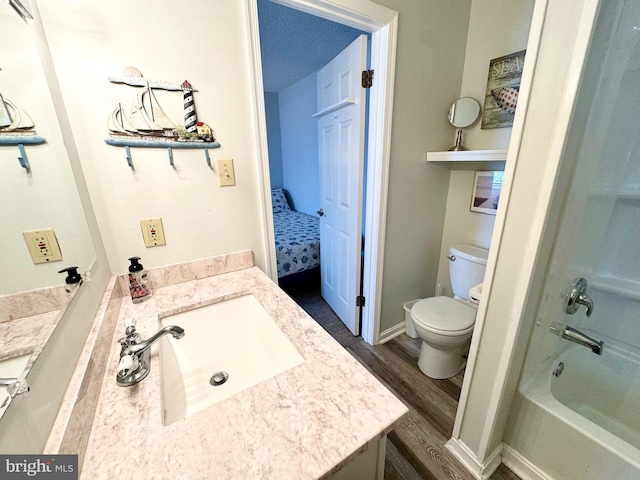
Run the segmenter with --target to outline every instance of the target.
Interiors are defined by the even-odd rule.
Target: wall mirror
[[[65,287],[65,275],[57,272],[65,267],[77,266],[80,273],[88,271],[95,260],[95,253],[65,147],[32,31],[29,24],[24,21],[6,4],[0,2],[0,28],[5,38],[12,41],[0,42],[0,106],[5,118],[0,124],[0,136],[5,135],[0,144],[0,215],[2,222],[2,233],[0,239],[0,378],[23,378],[27,374],[77,289]],[[34,265],[22,232],[53,228],[62,254],[62,261]],[[10,142],[6,116],[14,118],[23,113],[31,119],[38,136],[44,137],[46,141],[39,144],[24,144],[22,148]],[[11,401],[8,388],[0,387],[0,416]],[[24,166],[25,155],[30,169]]]
[[[477,212],[495,215],[498,207],[504,175],[504,171],[476,171],[473,186],[470,210],[473,212]]]
[[[478,101],[471,97],[464,97],[455,101],[451,106],[448,113],[448,119],[451,124],[452,125],[457,128],[455,145],[448,150],[450,151],[459,151],[468,150],[462,146],[462,130],[471,126],[480,119],[481,108]]]

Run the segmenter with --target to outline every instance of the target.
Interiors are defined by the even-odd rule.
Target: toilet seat
[[[411,316],[413,321],[417,323],[426,330],[438,334],[448,336],[456,336],[465,335],[473,329],[475,323],[476,311],[473,307],[466,305],[461,302],[445,296],[440,296],[423,299],[417,302],[411,309]]]

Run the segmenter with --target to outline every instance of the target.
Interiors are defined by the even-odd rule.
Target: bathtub
[[[640,479],[640,364],[640,355],[630,347],[597,333],[584,330],[586,334],[605,341],[603,356],[596,355],[584,347],[569,342],[561,353],[548,359],[538,373],[518,390],[514,399],[504,439],[503,461],[524,479],[592,480],[613,479]],[[562,362],[562,374],[554,375]]]

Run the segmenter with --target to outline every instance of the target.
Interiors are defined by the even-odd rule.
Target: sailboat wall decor
[[[134,67],[127,67],[123,76],[108,78],[112,83],[121,83],[142,88],[134,97],[131,107],[127,109],[120,102],[107,119],[109,137],[104,141],[110,145],[126,147],[128,165],[132,167],[130,147],[168,148],[170,162],[173,166],[172,148],[204,149],[208,166],[210,162],[207,149],[220,147],[207,123],[197,121],[195,115],[195,106],[193,102],[193,87],[186,81],[180,84],[155,80],[148,80],[143,77],[139,70]],[[158,89],[183,92],[185,115],[185,126],[179,125],[170,120],[162,108],[153,91]]]
[[[31,169],[30,165],[24,145],[35,145],[47,142],[45,138],[37,134],[33,120],[25,111],[0,93],[0,145],[10,145],[18,147],[20,154],[18,157],[19,164],[28,171]]]

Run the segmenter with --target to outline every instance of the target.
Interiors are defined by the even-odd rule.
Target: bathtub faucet
[[[562,332],[561,337],[570,341],[590,348],[592,352],[602,356],[604,341],[598,341],[567,325]]]
[[[126,337],[122,338],[117,341],[121,344],[120,360],[117,369],[116,381],[119,386],[129,386],[137,384],[146,377],[150,370],[150,351],[149,347],[162,336],[166,334],[171,334],[174,338],[179,339],[183,337],[185,333],[183,328],[175,325],[168,326],[163,328],[147,340],[141,341],[140,336],[135,329],[135,319],[131,318],[125,321],[126,333]]]

